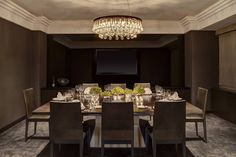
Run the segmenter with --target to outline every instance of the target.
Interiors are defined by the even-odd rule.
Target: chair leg
[[[195,122],[196,135],[199,136],[198,131],[198,122]]]
[[[183,153],[183,157],[186,157],[186,146],[185,141],[182,145]]]
[[[37,126],[37,122],[34,122],[34,136],[36,134]]]
[[[175,149],[177,153],[178,151],[178,144],[175,144]]]
[[[134,157],[134,141],[132,139],[131,148],[131,157]]]
[[[101,157],[104,157],[104,144],[102,140],[101,149]]]
[[[25,142],[27,142],[28,138],[28,125],[29,123],[27,119],[26,118],[25,131]]]
[[[50,143],[50,157],[54,157],[54,144],[51,140]]]
[[[203,123],[204,137],[204,142],[208,143],[207,142],[207,132],[206,123],[206,119],[204,119]]]
[[[152,145],[153,153],[153,157],[156,157],[156,145],[155,140],[152,140]]]
[[[83,157],[83,140],[81,140],[80,145],[80,157]]]
[[[146,127],[145,131],[145,135],[144,142],[146,146],[146,148],[150,147],[148,145],[149,141],[148,136],[148,129]]]
[[[61,144],[58,144],[59,150],[59,155],[61,152]]]

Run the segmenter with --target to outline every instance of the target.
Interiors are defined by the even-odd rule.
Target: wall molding
[[[178,21],[154,20],[143,20],[143,24],[145,29],[143,33],[148,34],[182,34],[192,30],[211,30],[213,29],[212,25],[221,22],[225,19],[235,15],[236,16],[236,0],[219,0],[214,4],[210,6],[196,15],[194,16],[187,16]],[[16,4],[10,0],[4,0],[0,2],[0,17],[7,20],[17,24],[31,30],[37,30],[42,31],[49,34],[64,34],[68,33],[73,34],[78,34],[93,33],[91,30],[92,24],[92,20],[51,20],[46,17],[42,16],[37,16],[33,14]],[[236,23],[236,17],[235,20]]]
[[[10,0],[3,0],[5,1],[0,1],[0,17],[7,20],[17,24],[31,30],[39,30],[44,32],[47,33],[47,29],[51,22],[52,21],[43,16],[36,16],[31,13],[13,2]]]
[[[219,0],[219,1],[194,16],[188,16],[180,20],[180,21],[184,28],[185,32],[187,32],[191,30],[203,30],[210,26],[215,24],[218,22],[234,15],[236,15],[236,1],[234,0]]]

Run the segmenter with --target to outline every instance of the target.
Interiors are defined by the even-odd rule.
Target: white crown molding
[[[230,17],[234,15],[236,15],[236,0],[219,0],[219,1],[209,7],[201,12],[194,16],[188,16],[180,20],[181,23],[184,28],[185,32],[187,32],[191,30],[201,30],[210,26],[225,19]]]
[[[206,29],[210,26],[223,21],[225,19],[236,15],[236,0],[219,0],[219,1],[194,16],[187,16],[182,19],[178,21],[153,20],[143,20],[144,32],[142,33],[149,34],[182,34],[187,32],[191,30],[201,30]],[[51,20],[46,17],[33,15],[33,14],[21,7],[10,0],[0,0],[0,17],[17,24],[31,30],[39,30],[49,34],[79,34],[92,33],[92,20]]]
[[[10,0],[1,0],[0,3],[0,17],[17,24],[31,30],[39,30],[45,32],[47,32],[47,29],[51,21],[45,17],[42,16],[38,17],[34,15],[28,11],[16,4]]]

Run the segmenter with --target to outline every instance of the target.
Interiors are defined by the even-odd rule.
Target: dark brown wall
[[[45,33],[38,31],[34,31],[33,34],[33,52],[32,50],[33,58],[33,69],[32,73],[33,77],[32,82],[33,80],[33,86],[35,90],[36,100],[37,105],[41,104],[40,99],[40,89],[47,86],[46,81],[47,77],[46,73],[47,75],[47,36]]]
[[[79,49],[73,49],[75,50],[71,50],[68,54],[68,64],[67,68],[69,73],[69,77],[71,80],[71,85],[75,85],[81,83],[89,82],[93,82],[94,81],[93,72],[94,57],[95,51],[94,49],[83,49],[77,50]]]
[[[179,36],[177,40],[169,45],[168,46],[169,51],[170,49],[171,55],[171,86],[174,87],[184,87],[185,83],[185,69],[184,65],[185,61],[185,56],[184,42],[184,38],[183,36]]]
[[[185,36],[185,79],[186,87],[190,87],[192,96],[191,95],[192,101],[192,103],[196,104],[197,88],[200,86],[209,89],[207,107],[209,111],[211,108],[211,89],[217,87],[218,87],[219,77],[219,60],[218,41],[218,37],[216,36],[214,31],[190,31],[192,32],[188,32]]]
[[[218,116],[224,119],[232,122],[236,124],[236,93],[222,89],[220,89],[216,88],[212,90],[212,104],[213,112]]]
[[[140,53],[140,64],[139,62],[140,70],[140,82],[149,82],[154,85],[157,84],[163,86],[170,86],[170,82],[171,78],[170,73],[171,75],[170,66],[171,60],[170,56],[171,54],[169,50],[169,49],[164,48],[166,49],[142,49],[138,50]]]
[[[66,53],[68,49],[68,48],[54,41],[52,36],[48,36],[47,45],[48,45],[47,50],[47,86],[49,87],[51,86],[53,77],[57,78],[62,77],[66,77]]]
[[[105,84],[113,82],[125,82],[128,84],[132,84],[136,82],[149,82],[154,85],[157,84],[165,86],[170,86],[170,50],[166,49],[136,49],[138,66],[139,66],[139,74],[136,76],[128,76],[124,75],[114,76],[107,75],[97,76],[95,75],[96,61],[95,57],[96,49],[71,49],[67,54],[66,68],[67,67],[66,71],[68,72],[68,77],[71,81],[71,85],[73,86],[79,83],[88,82],[97,82],[100,84]]]
[[[40,48],[46,46],[44,41],[46,40],[45,34],[40,32],[33,32],[22,27],[7,21],[3,19],[0,19],[0,72],[1,76],[0,87],[0,97],[1,101],[0,106],[0,129],[6,126],[25,115],[25,109],[22,91],[23,89],[31,87],[37,87],[39,91],[39,88],[43,83],[46,75],[42,76],[45,71],[45,66],[42,60],[46,60],[44,57],[46,53],[45,50]],[[38,77],[41,81],[36,81]],[[40,70],[37,72],[35,71]]]
[[[19,118],[25,115],[24,101],[23,100],[22,89],[30,87],[32,84],[31,80],[32,78],[31,72],[32,70],[32,32],[2,19],[0,19],[0,56],[1,54],[0,61],[0,71],[1,75],[0,88],[0,97],[1,101],[0,110],[0,128],[5,126]]]

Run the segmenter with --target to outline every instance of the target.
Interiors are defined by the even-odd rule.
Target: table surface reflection
[[[142,105],[145,107],[141,108],[136,105],[134,105],[134,115],[142,116],[142,115],[146,116],[144,115],[153,115],[153,106],[155,102],[150,102],[152,103],[144,104]],[[31,113],[33,114],[50,114],[50,102],[48,102],[37,108]],[[102,113],[102,108],[96,108],[92,109],[86,109],[82,110],[82,114],[87,115],[91,115],[98,114],[98,115]]]

